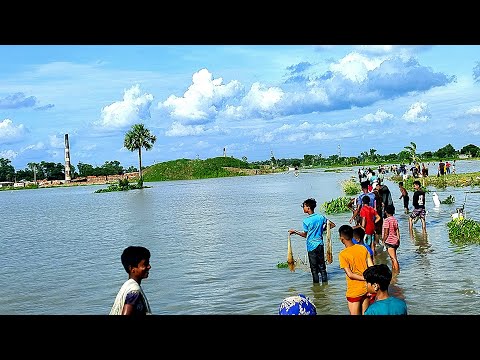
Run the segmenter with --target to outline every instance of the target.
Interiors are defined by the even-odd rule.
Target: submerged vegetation
[[[136,183],[129,183],[128,179],[120,179],[119,181],[118,179],[118,184],[111,184],[106,188],[96,190],[95,193],[100,193],[118,191],[125,191],[145,188],[145,186],[143,186],[143,182],[144,181],[140,180]]]
[[[449,196],[445,198],[446,199],[440,201],[441,204],[453,204],[455,201],[455,197],[451,195],[449,195]]]
[[[347,196],[343,196],[336,199],[333,199],[322,204],[321,207],[327,215],[328,214],[333,214],[351,211],[348,205],[350,202],[351,198]]]
[[[406,189],[413,190],[413,181],[418,180],[420,181],[425,191],[425,186],[431,186],[440,189],[444,189],[448,186],[455,187],[480,186],[480,172],[472,172],[474,173],[451,174],[446,175],[442,176],[432,175],[426,177],[420,178],[416,178],[410,177],[404,181],[401,175],[395,175],[391,177],[392,181],[403,181]]]

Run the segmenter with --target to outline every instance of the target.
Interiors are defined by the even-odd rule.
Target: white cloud
[[[27,146],[21,149],[21,153],[22,152],[30,150],[41,150],[45,149],[45,144],[42,142],[38,142],[38,143],[30,145]]]
[[[125,128],[135,123],[142,122],[150,118],[150,108],[154,98],[152,94],[146,93],[142,94],[139,84],[137,84],[126,90],[124,92],[123,100],[116,102],[104,107],[101,111],[101,120],[95,124],[105,128],[118,129]]]
[[[359,82],[364,81],[367,77],[368,71],[374,70],[380,66],[384,59],[377,58],[371,59],[356,52],[353,52],[346,55],[346,56],[336,63],[332,63],[330,66],[330,70],[340,74],[344,77],[352,81]]]
[[[476,122],[477,123],[471,123],[467,124],[467,128],[468,132],[474,135],[480,135],[480,123]]]
[[[165,132],[166,137],[167,136],[180,136],[199,135],[205,132],[205,126],[203,125],[184,125],[179,122],[173,122],[170,129]]]
[[[10,159],[11,160],[15,158],[18,154],[18,153],[12,150],[5,150],[0,152],[0,158]]]
[[[169,111],[170,115],[185,124],[197,124],[204,123],[206,119],[212,118],[217,114],[225,99],[236,96],[242,89],[240,83],[236,80],[232,81],[227,84],[223,84],[223,78],[213,79],[212,74],[206,69],[202,69],[192,75],[192,83],[182,97],[171,95],[163,102],[158,104],[158,108],[165,108]]]
[[[204,141],[199,141],[195,144],[196,148],[201,149],[210,148],[211,146],[208,142]]]
[[[466,111],[466,114],[473,115],[480,115],[480,106],[476,106],[476,107],[471,108]]]
[[[184,125],[179,122],[173,122],[170,128],[164,134],[169,137],[174,136],[182,137],[180,136],[195,136],[207,134],[225,134],[227,131],[223,131],[217,126],[211,127],[213,128],[208,128],[204,125]]]
[[[362,117],[362,120],[369,122],[382,123],[387,119],[393,119],[394,117],[393,115],[388,113],[383,110],[379,109],[380,110],[377,110],[375,114],[370,113]]]
[[[430,113],[428,109],[427,104],[423,102],[417,102],[413,104],[412,104],[408,110],[404,113],[402,117],[405,121],[410,122],[426,122],[428,121],[430,117]]]
[[[13,143],[21,139],[24,134],[25,134],[26,130],[23,124],[16,126],[13,124],[12,120],[8,119],[4,119],[0,124],[0,144],[8,144]]]
[[[261,112],[269,112],[273,110],[276,104],[281,100],[283,96],[283,90],[277,87],[266,88],[259,83],[255,81],[252,85],[248,93],[242,101],[245,105],[248,108],[257,110]]]

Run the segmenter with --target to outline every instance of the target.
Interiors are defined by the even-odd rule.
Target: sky
[[[289,158],[302,158],[305,154],[326,156],[357,156],[372,149],[383,155],[400,152],[413,141],[418,152],[435,151],[450,143],[457,151],[469,144],[480,145],[480,45],[223,45],[0,45],[0,158],[9,159],[16,170],[25,169],[30,162],[65,162],[65,133],[69,137],[71,165],[81,163],[101,166],[108,161],[118,161],[126,168],[138,165],[138,153],[126,150],[123,145],[125,135],[135,123],[143,123],[157,139],[150,151],[142,150],[142,164],[146,166],[175,159],[205,159],[225,155],[249,161]]]

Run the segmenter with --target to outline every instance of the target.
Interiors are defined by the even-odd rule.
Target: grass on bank
[[[193,160],[187,159],[182,159],[164,162],[155,164],[145,169],[143,173],[144,181],[147,182],[176,180],[187,180],[224,177],[252,175],[255,174],[272,173],[271,169],[255,167],[247,162],[242,160],[230,157],[217,157],[203,160],[197,159]],[[284,169],[277,169],[277,171],[284,171]]]

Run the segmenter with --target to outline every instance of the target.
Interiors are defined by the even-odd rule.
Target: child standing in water
[[[392,271],[398,273],[400,270],[396,252],[400,244],[400,234],[397,219],[394,217],[395,209],[392,205],[386,205],[385,210],[386,217],[383,223],[383,240],[384,244],[387,249],[392,265]]]
[[[366,248],[362,245],[353,243],[353,228],[349,225],[342,225],[339,229],[339,236],[340,240],[345,247],[339,254],[339,266],[345,271],[346,285],[346,296],[348,308],[351,315],[362,315],[369,306],[369,295],[367,292],[367,285],[363,273],[367,267],[372,266],[373,264],[370,254]]]
[[[407,191],[404,187],[404,185],[402,181],[400,181],[399,184],[399,189],[401,193],[401,197],[400,195],[399,199],[403,199],[404,208],[405,214],[408,214],[409,210],[409,196]]]
[[[327,226],[327,222],[330,222],[330,226],[331,228],[335,227],[335,224],[324,216],[320,214],[315,213],[314,210],[317,204],[315,199],[309,198],[302,203],[303,212],[309,215],[303,220],[303,231],[299,231],[294,229],[289,229],[289,234],[296,234],[306,239],[306,244],[309,262],[312,275],[313,283],[320,283],[319,273],[323,284],[328,282],[325,259],[323,235]]]

